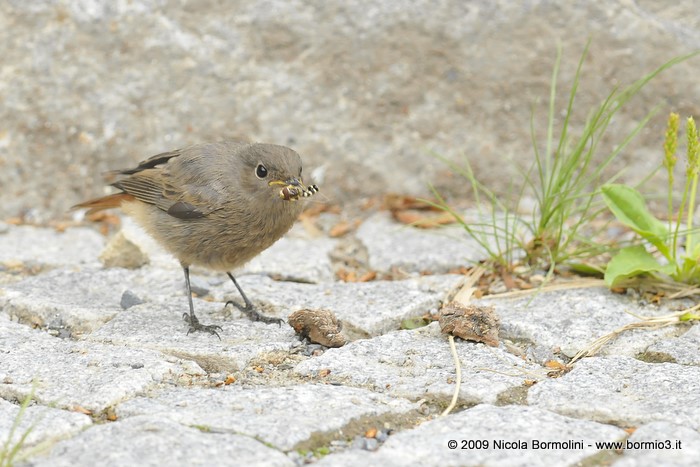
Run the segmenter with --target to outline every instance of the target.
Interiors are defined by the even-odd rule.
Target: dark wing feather
[[[173,151],[167,152],[155,155],[139,163],[138,166],[132,169],[127,169],[118,171],[119,174],[126,175],[131,175],[143,171],[147,169],[151,169],[163,164],[167,163],[171,158],[179,156],[181,154],[181,150],[177,150]]]
[[[171,205],[167,212],[171,216],[181,219],[195,219],[204,217],[206,215],[202,211],[193,205],[189,203],[182,201],[178,201]]]

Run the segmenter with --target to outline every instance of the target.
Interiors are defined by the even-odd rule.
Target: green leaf
[[[604,269],[599,266],[593,264],[582,262],[571,262],[569,265],[572,271],[573,271],[580,275],[591,276],[595,276],[600,277],[605,273]]]
[[[700,268],[697,259],[685,255],[680,263],[679,271],[672,275],[673,279],[683,283],[697,285],[700,283]]]
[[[613,287],[624,279],[650,272],[661,272],[667,274],[672,274],[675,270],[674,265],[662,265],[641,245],[624,248],[609,261],[604,278],[606,283],[609,287]]]
[[[697,269],[698,265],[697,256],[683,255],[679,262],[677,262],[681,265],[681,269],[686,273],[690,273],[689,272]]]
[[[700,316],[699,314],[695,314],[691,312],[687,312],[685,313],[679,317],[679,321],[684,322],[698,320],[700,320]]]
[[[648,209],[642,195],[632,187],[620,184],[608,184],[603,186],[601,190],[605,203],[618,220],[633,230],[656,247],[666,258],[670,258],[670,248],[665,242],[668,237],[668,231],[666,225],[654,217]]]
[[[410,330],[415,329],[426,326],[431,323],[429,321],[423,318],[419,317],[415,317],[411,318],[407,318],[401,321],[401,326],[400,324],[401,329],[406,330]]]

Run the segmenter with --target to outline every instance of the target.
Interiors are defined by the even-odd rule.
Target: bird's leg
[[[284,322],[281,318],[268,317],[258,312],[254,307],[252,303],[247,297],[233,275],[229,272],[227,272],[228,277],[230,278],[238,290],[246,306],[244,307],[235,302],[230,300],[226,302],[226,306],[230,304],[236,307],[249,317],[253,321],[260,321],[269,324],[276,324],[280,325]]]
[[[191,332],[200,331],[206,332],[217,336],[221,340],[218,332],[223,330],[219,325],[204,325],[199,322],[195,315],[192,296],[189,273],[189,267],[183,267],[186,283],[186,290],[189,303],[189,313],[183,313],[183,318],[190,326],[188,330],[187,335]]]

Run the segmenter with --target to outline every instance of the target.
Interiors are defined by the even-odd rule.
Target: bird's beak
[[[303,187],[303,186],[302,182],[298,179],[294,177],[293,177],[286,180],[274,180],[269,182],[268,185],[271,186],[280,186]]]

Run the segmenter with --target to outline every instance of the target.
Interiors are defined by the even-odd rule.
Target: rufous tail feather
[[[124,201],[131,201],[135,199],[132,195],[123,192],[109,195],[77,204],[71,207],[71,210],[76,209],[84,208],[88,209],[86,216],[103,210],[120,207]]]

